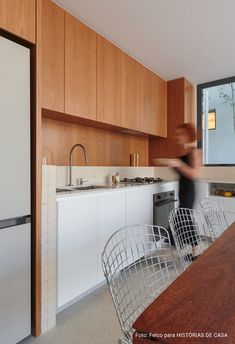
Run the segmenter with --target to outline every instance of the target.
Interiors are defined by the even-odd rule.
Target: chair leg
[[[118,342],[118,344],[132,344],[132,342],[126,339],[119,339]]]

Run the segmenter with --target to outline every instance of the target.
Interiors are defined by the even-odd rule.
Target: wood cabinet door
[[[121,51],[121,126],[130,129],[136,130],[140,130],[140,118],[139,97],[140,75],[140,64],[135,60],[125,53]]]
[[[0,0],[0,26],[1,28],[29,41],[35,43],[35,15],[36,11],[35,7],[36,5],[35,0]]]
[[[167,82],[159,77],[159,76],[155,75],[154,78],[154,96],[155,104],[154,125],[154,134],[161,137],[167,137]]]
[[[96,120],[96,33],[67,12],[65,15],[65,112],[69,114],[85,118]]]
[[[153,73],[149,70],[143,66],[141,64],[140,69],[141,69],[140,74],[140,127],[141,131],[145,133],[154,134],[154,125],[155,121],[154,120],[155,110],[154,99],[154,73]]]
[[[97,34],[97,120],[101,122],[121,126],[121,108],[120,104],[121,94],[121,85],[120,81],[121,65],[121,50],[105,39],[101,36]]]
[[[41,78],[40,82],[41,86],[41,106],[44,108],[60,112],[64,112],[65,108],[64,103],[64,53],[65,48],[64,43],[64,20],[65,12],[58,6],[49,0],[38,0],[38,9],[37,13],[38,17],[37,22],[37,40],[40,59],[40,68]]]
[[[178,78],[180,79],[171,80],[167,82],[167,138],[155,137],[157,138],[150,138],[149,145],[149,162],[152,166],[154,158],[174,158],[178,157],[181,153],[179,148],[176,144],[174,138],[177,126],[180,124],[184,123],[185,117],[185,78]]]

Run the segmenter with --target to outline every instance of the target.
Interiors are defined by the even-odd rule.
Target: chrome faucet
[[[69,156],[69,182],[68,186],[72,186],[72,156],[73,152],[76,147],[80,147],[83,151],[86,164],[88,164],[88,158],[87,153],[85,147],[81,144],[76,144],[71,148]]]

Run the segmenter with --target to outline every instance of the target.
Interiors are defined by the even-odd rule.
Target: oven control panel
[[[173,200],[175,199],[175,192],[173,189],[172,191],[162,192],[163,193],[154,194],[153,197],[154,202],[160,202],[164,201]]]

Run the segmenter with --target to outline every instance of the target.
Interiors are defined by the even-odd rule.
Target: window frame
[[[202,100],[201,102],[202,97],[202,93],[203,89],[215,86],[218,86],[233,82],[235,82],[235,76],[231,76],[233,77],[229,77],[217,80],[204,83],[200,84],[197,85],[197,123],[198,131],[199,135],[198,136],[197,147],[203,150],[202,127]],[[235,166],[235,164],[203,164],[203,166],[211,167],[216,166]]]

